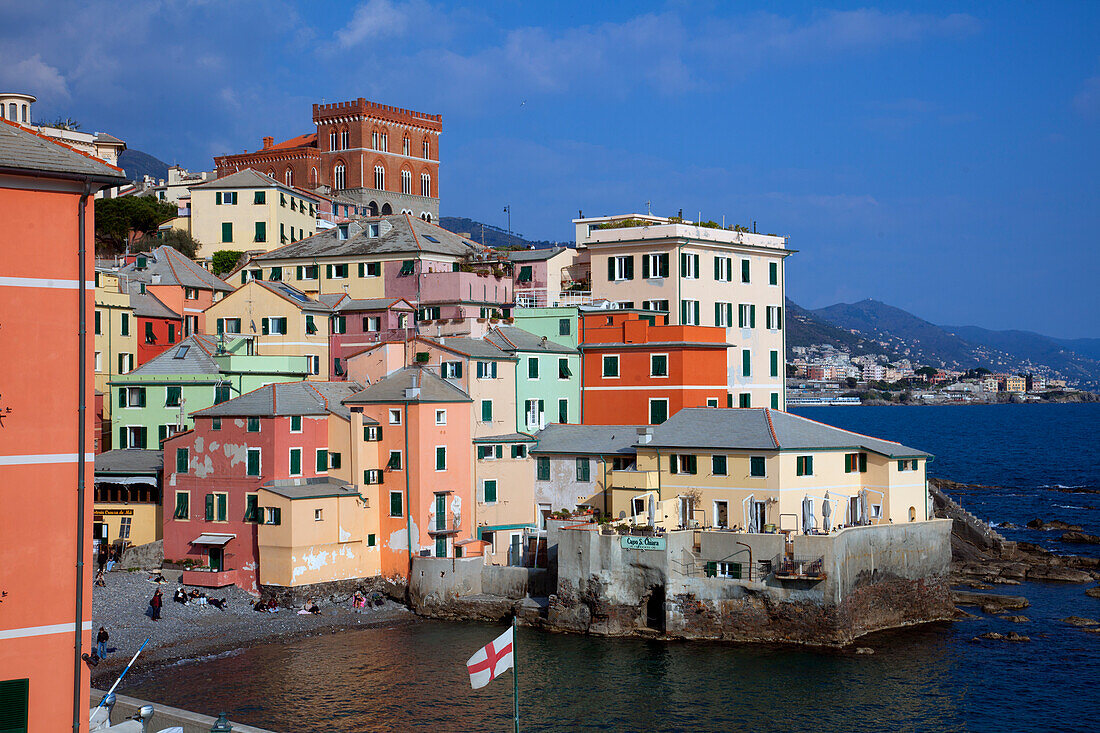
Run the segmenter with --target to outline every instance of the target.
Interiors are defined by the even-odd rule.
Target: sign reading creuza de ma
[[[666,538],[662,537],[638,536],[628,536],[621,536],[621,549],[663,551],[666,549]]]

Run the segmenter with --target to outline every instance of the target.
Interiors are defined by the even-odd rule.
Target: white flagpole
[[[519,718],[518,689],[518,658],[516,641],[517,637],[516,633],[517,625],[515,615],[513,618],[513,640],[512,647],[513,663],[512,667],[513,671],[514,718],[514,727],[515,733],[520,733]]]
[[[119,684],[124,676],[126,675],[138,656],[148,643],[150,639],[148,637],[135,654],[111,688],[92,712],[93,716],[104,703],[108,697],[112,694]]]

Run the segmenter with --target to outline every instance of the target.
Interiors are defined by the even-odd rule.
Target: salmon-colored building
[[[658,324],[661,315],[630,310],[612,311],[582,311],[579,344],[582,355],[581,423],[600,425],[633,424],[658,424],[685,407],[725,407],[729,401],[726,377],[727,344],[725,328],[716,327]]]
[[[131,287],[130,300],[137,326],[137,366],[140,367],[170,347],[180,342],[183,338],[183,322],[180,314],[174,312],[152,294],[139,292],[145,287],[140,283],[136,289]]]
[[[0,351],[7,357],[0,381],[0,508],[0,694],[6,721],[14,721],[14,731],[88,730],[89,674],[80,655],[91,650],[91,528],[94,388],[92,380],[94,291],[94,194],[100,189],[125,183],[121,170],[5,120],[0,120],[0,307]],[[48,511],[49,521],[27,521]]]
[[[154,296],[167,308],[182,317],[184,337],[194,334],[208,333],[204,311],[225,295],[234,291],[233,287],[173,248],[166,246],[160,246],[147,253],[128,255],[124,266],[119,269],[118,274],[130,282],[144,283],[146,292]]]

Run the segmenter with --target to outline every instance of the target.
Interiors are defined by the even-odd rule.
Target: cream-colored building
[[[1005,377],[1004,385],[1005,383],[1004,392],[1022,394],[1026,391],[1026,378],[1016,375],[1009,375]]]
[[[255,344],[254,353],[260,355],[306,356],[309,362],[310,380],[326,381],[328,374],[330,328],[340,328],[338,320],[330,319],[331,308],[283,282],[250,281],[212,305],[204,311],[206,328],[210,335],[241,336],[252,338]]]
[[[527,454],[536,441],[533,436],[522,433],[501,434],[474,438],[475,457],[474,468],[476,507],[477,538],[484,542],[483,555],[487,564],[505,565],[516,564],[520,561],[520,548],[524,546],[524,537],[540,529],[541,517],[536,500],[532,472],[532,463]]]
[[[789,254],[785,237],[705,226],[659,217],[636,215],[574,219],[580,263],[587,261],[592,299],[613,301],[621,306],[668,313],[669,324],[719,326],[727,329],[728,353],[727,376],[734,407],[769,407],[782,410],[785,405],[785,303],[784,261]]]
[[[924,470],[931,455],[899,444],[838,429],[784,412],[762,409],[691,408],[682,410],[660,426],[638,429],[637,464],[630,470],[612,472],[612,514],[623,512],[637,523],[648,523],[652,505],[655,523],[666,528],[714,527],[746,532],[790,531],[811,534],[831,531],[844,526],[925,521],[931,516]]]
[[[109,395],[111,391],[107,384],[116,376],[130,372],[137,366],[138,326],[129,295],[121,285],[119,275],[98,269],[95,274],[95,306],[93,326],[94,338],[94,354],[93,361],[95,389]],[[109,417],[113,408],[109,400],[104,400],[104,418]]]
[[[22,125],[42,135],[53,139],[79,151],[117,167],[120,153],[126,149],[126,143],[110,134],[97,132],[89,133],[73,128],[34,124],[32,108],[37,99],[33,95],[13,92],[0,92],[0,118]]]
[[[215,252],[222,250],[249,252],[266,252],[311,236],[315,233],[318,198],[293,187],[285,185],[266,175],[247,168],[222,178],[192,186],[190,204],[191,234],[201,245],[196,255],[199,260],[210,259]]]

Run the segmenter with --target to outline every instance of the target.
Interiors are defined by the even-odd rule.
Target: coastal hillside
[[[973,326],[945,326],[944,328],[956,334],[970,343],[996,348],[1019,358],[1046,365],[1066,375],[1067,379],[1088,381],[1100,375],[1100,362],[1095,354],[1088,353],[1089,342],[1097,339],[1080,339],[1082,352],[1078,352],[1064,342],[1032,332],[1015,330],[995,331]]]
[[[880,353],[882,350],[877,343],[868,339],[860,334],[849,331],[823,319],[810,310],[803,308],[788,298],[785,303],[786,314],[787,342],[788,349],[799,346],[806,347],[818,345],[831,345],[838,349],[854,355],[868,353]]]
[[[119,156],[119,166],[123,168],[128,178],[133,181],[141,181],[144,175],[148,175],[155,179],[167,179],[168,164],[149,154],[136,149],[126,149]]]
[[[465,217],[454,217],[442,216],[438,222],[439,226],[451,232],[468,235],[472,240],[494,248],[514,248],[521,249],[534,248],[538,249],[547,248],[559,244],[572,244],[552,242],[547,240],[526,240],[521,234],[507,231],[499,227],[481,222]]]

